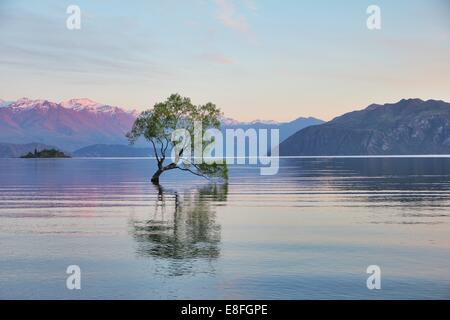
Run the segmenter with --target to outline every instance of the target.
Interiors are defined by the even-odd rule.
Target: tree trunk
[[[162,174],[164,170],[158,169],[154,174],[151,179],[151,182],[156,185],[159,185],[159,178],[161,174]]]

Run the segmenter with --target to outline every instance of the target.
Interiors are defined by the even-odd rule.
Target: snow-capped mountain
[[[61,106],[70,109],[77,111],[84,111],[99,112],[99,108],[103,105],[87,98],[82,98],[80,99],[72,99],[65,101],[60,102]]]
[[[0,99],[0,108],[9,106],[12,102],[8,101],[7,101]]]
[[[104,105],[94,101],[87,98],[83,98],[79,99],[72,99],[65,101],[60,102],[60,105],[68,109],[76,111],[83,111],[90,112],[98,114],[119,114],[124,112],[132,115],[137,117],[139,114],[136,110],[127,111],[124,109],[116,106]]]
[[[19,143],[29,143],[34,142],[55,145],[70,151],[95,143],[127,143],[125,135],[131,127],[137,115],[132,111],[126,111],[119,107],[100,104],[88,99],[74,99],[58,103],[45,100],[35,100],[23,98],[4,106],[0,110],[0,142]]]
[[[37,110],[46,110],[55,109],[59,106],[56,103],[45,100],[31,100],[27,98],[22,98],[14,102],[11,102],[8,107],[12,110],[16,112],[20,112],[22,111],[34,109]]]
[[[221,124],[225,126],[229,126],[238,125],[242,122],[240,122],[234,119],[223,116],[221,116],[220,119]]]

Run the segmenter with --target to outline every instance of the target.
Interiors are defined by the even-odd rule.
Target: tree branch
[[[167,137],[164,137],[166,141],[167,144],[166,145],[164,149],[164,153],[165,153],[169,145],[170,141]]]
[[[183,168],[178,166],[174,163],[171,163],[171,164],[163,168],[163,171],[167,171],[175,169],[178,169],[182,171],[187,171],[193,174],[204,178],[208,180],[210,180],[210,178],[209,177],[205,175],[200,173],[201,172],[196,172],[188,168]]]
[[[158,162],[158,166],[160,162],[160,159],[157,153],[156,145],[155,144],[153,140],[154,139],[150,139],[150,143],[151,142],[153,146],[154,154]]]
[[[162,161],[164,161],[165,157],[165,152],[163,151],[163,147],[164,145],[161,139],[160,138],[156,139],[158,140],[160,144],[160,148],[161,156]]]
[[[187,171],[193,174],[204,178],[208,180],[212,180],[209,177],[198,172],[195,172],[187,168],[182,168],[177,166],[176,168],[183,171]]]
[[[165,171],[171,170],[177,168],[177,165],[174,163],[172,163],[162,169]]]

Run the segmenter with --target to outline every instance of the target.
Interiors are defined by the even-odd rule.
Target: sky
[[[163,0],[159,1],[53,0],[0,0],[0,100],[14,100],[24,97],[57,101],[85,97],[103,103],[141,110],[147,109],[173,93],[189,96],[196,105],[212,101],[229,117],[244,121],[259,119],[285,121],[308,116],[329,120],[343,113],[362,108],[373,103],[390,103],[405,98],[436,99],[450,101],[450,0],[327,0],[282,0]],[[369,30],[366,25],[368,5],[378,5],[381,10],[381,30]],[[68,5],[78,5],[81,11],[81,29],[69,30],[66,26]]]

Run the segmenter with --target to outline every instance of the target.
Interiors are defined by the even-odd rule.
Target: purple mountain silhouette
[[[126,111],[121,108],[97,103],[88,99],[77,99],[56,103],[45,100],[32,100],[25,98],[11,103],[2,102],[0,110],[0,142],[19,143],[30,143],[34,142],[55,145],[68,150],[74,150],[90,144],[99,143],[114,143],[123,144],[127,143],[125,136],[126,132],[130,129],[137,115],[135,111]]]

